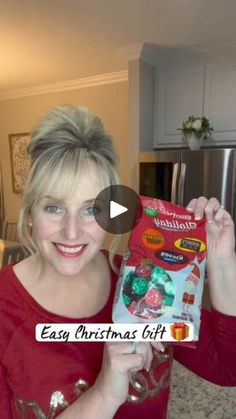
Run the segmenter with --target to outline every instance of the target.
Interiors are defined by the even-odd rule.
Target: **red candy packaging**
[[[141,196],[143,212],[140,222],[131,232],[128,244],[128,251],[124,256],[116,291],[115,299],[113,307],[113,322],[118,323],[166,323],[183,325],[185,321],[193,324],[193,340],[198,341],[200,322],[200,313],[205,272],[206,252],[206,243],[205,220],[195,220],[192,214],[182,207],[159,199]]]

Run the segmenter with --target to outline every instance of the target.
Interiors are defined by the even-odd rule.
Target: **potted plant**
[[[213,133],[213,129],[210,125],[209,121],[205,116],[201,117],[195,117],[192,115],[193,116],[189,116],[187,120],[183,122],[181,130],[184,138],[183,137],[184,142],[186,142],[190,149],[197,149],[201,148],[204,139],[208,139],[206,138]]]

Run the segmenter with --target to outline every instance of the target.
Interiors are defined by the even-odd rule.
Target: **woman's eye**
[[[47,213],[48,212],[50,214],[56,214],[56,215],[61,213],[62,211],[63,210],[59,207],[54,205],[49,205],[51,206],[47,206],[45,209]]]
[[[92,218],[92,221],[97,214],[98,214],[99,210],[97,207],[92,206],[90,207],[89,207],[82,209],[81,214],[82,218],[87,220],[91,220]]]
[[[89,207],[85,209],[85,213],[88,215],[95,216],[97,213],[98,215],[99,209],[95,207]]]

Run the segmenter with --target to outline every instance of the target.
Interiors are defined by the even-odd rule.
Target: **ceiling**
[[[231,0],[0,0],[0,94],[11,90],[83,78],[127,69],[127,51],[144,43],[154,44],[159,47],[177,48],[182,47],[203,48],[207,49],[230,48],[236,46],[236,0]]]

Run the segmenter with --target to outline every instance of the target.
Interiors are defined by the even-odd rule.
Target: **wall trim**
[[[140,58],[145,44],[143,43],[138,43],[136,44],[135,44],[124,47],[119,48],[118,50],[122,56],[123,55],[126,59],[128,61],[138,59]]]
[[[36,95],[59,92],[97,86],[114,83],[126,81],[128,80],[128,70],[123,70],[121,71],[94,76],[60,82],[35,86],[24,88],[15,89],[0,93],[0,101]]]

